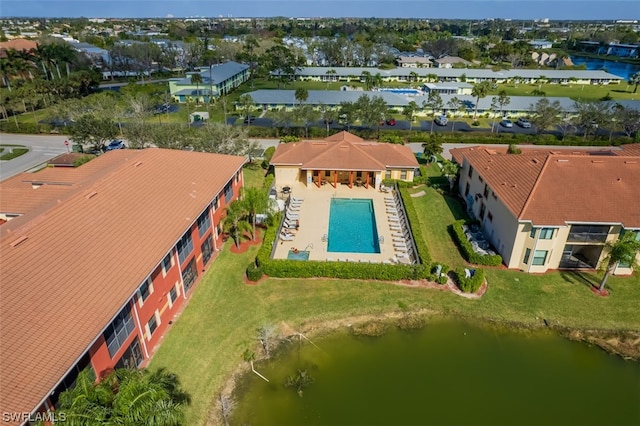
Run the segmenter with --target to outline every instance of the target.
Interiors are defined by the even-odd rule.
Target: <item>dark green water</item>
[[[237,396],[238,403],[231,420],[232,425],[554,425],[640,425],[640,364],[624,361],[597,348],[567,340],[548,332],[516,332],[490,326],[475,326],[459,321],[442,320],[428,323],[422,330],[404,331],[392,329],[382,337],[355,337],[345,334],[337,334],[315,342],[322,351],[305,342],[293,344],[270,362],[256,365],[257,370],[271,380],[267,383],[251,373],[240,381]],[[293,389],[284,387],[285,378],[298,370],[305,369],[316,379],[300,397]]]

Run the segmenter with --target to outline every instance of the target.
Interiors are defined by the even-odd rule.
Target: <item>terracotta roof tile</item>
[[[388,168],[415,168],[419,166],[409,146],[370,142],[366,142],[360,138],[347,132],[340,132],[322,141],[316,142],[300,142],[278,145],[270,163],[274,165],[298,165],[305,170],[384,170]]]
[[[38,179],[77,175],[69,180],[74,184],[61,203],[47,193],[29,212],[0,226],[0,295],[0,372],[0,406],[7,412],[30,411],[37,407],[66,372],[83,353],[183,233],[246,160],[242,157],[157,149],[112,151],[76,169],[53,169],[34,174]],[[19,193],[5,193],[3,181],[2,205],[21,205],[14,199]],[[10,180],[26,179],[26,173]],[[32,195],[41,189],[25,189]]]
[[[525,149],[518,155],[506,154],[506,148],[489,149],[482,147],[451,149],[452,157],[461,164],[465,158],[514,215],[521,220],[530,220],[537,226],[557,226],[572,222],[590,222],[621,223],[628,228],[640,228],[640,209],[637,204],[640,197],[640,156],[622,155],[634,150],[606,150],[596,151],[577,148],[573,151]]]

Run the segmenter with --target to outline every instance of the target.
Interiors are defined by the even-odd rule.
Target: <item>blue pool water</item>
[[[390,92],[392,93],[401,94],[414,95],[418,95],[420,92],[418,90],[412,89],[380,89],[380,91]]]
[[[310,252],[308,251],[300,251],[296,252],[292,250],[289,250],[287,258],[291,260],[308,260]]]
[[[327,252],[360,253],[380,253],[380,248],[372,199],[357,199],[333,198],[331,201],[329,222],[328,243]]]

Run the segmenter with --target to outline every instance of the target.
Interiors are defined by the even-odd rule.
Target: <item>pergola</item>
[[[327,169],[325,170],[307,170],[308,172],[312,172],[312,176],[314,176],[314,183],[319,189],[323,184],[327,183],[331,184],[334,188],[337,188],[338,183],[342,183],[342,179],[339,180],[339,175],[348,173],[348,179],[347,183],[349,188],[353,188],[354,184],[357,186],[364,186],[367,190],[371,184],[375,182],[375,178],[371,174],[375,174],[376,170],[345,170],[339,169],[335,170]],[[333,177],[330,182],[326,178],[326,172],[329,172]]]

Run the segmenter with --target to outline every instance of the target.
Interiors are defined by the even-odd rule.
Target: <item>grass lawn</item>
[[[553,84],[520,84],[516,85],[513,83],[500,84],[497,89],[490,92],[487,97],[496,96],[500,90],[505,90],[508,96],[533,96],[532,91],[540,88],[545,93],[547,97],[569,97],[575,100],[579,99],[586,100],[599,100],[608,95],[615,100],[640,100],[640,93],[633,94],[633,87],[625,82],[618,83],[620,84],[600,85],[591,85],[571,84],[567,85]]]
[[[209,421],[219,390],[234,369],[242,364],[241,355],[246,348],[256,349],[256,327],[284,322],[297,330],[308,331],[309,324],[356,316],[373,315],[399,311],[399,301],[415,311],[424,310],[438,313],[541,325],[543,317],[553,324],[585,328],[620,329],[640,329],[640,313],[637,302],[640,298],[640,277],[611,278],[609,282],[610,298],[599,298],[590,292],[587,285],[597,281],[598,275],[553,272],[542,275],[533,275],[495,268],[487,271],[489,289],[481,300],[468,300],[447,292],[425,289],[413,289],[382,282],[326,279],[267,279],[257,285],[245,285],[242,278],[245,269],[255,256],[259,247],[253,246],[244,254],[231,254],[228,242],[194,292],[188,306],[172,327],[151,363],[150,368],[165,367],[178,374],[184,388],[191,394],[193,401],[187,412],[186,425],[202,425]],[[465,265],[447,231],[447,225],[466,214],[456,198],[442,196],[431,187],[421,187],[412,191],[426,191],[426,196],[413,199],[421,219],[419,232],[423,234],[434,258],[455,267]],[[262,185],[260,169],[245,168],[246,186]],[[429,166],[426,171],[433,183],[444,183],[436,166]]]
[[[9,151],[8,151],[0,156],[0,160],[10,160],[14,158],[18,157],[28,152],[30,150],[26,148],[12,147],[14,148],[7,148],[11,150]]]

